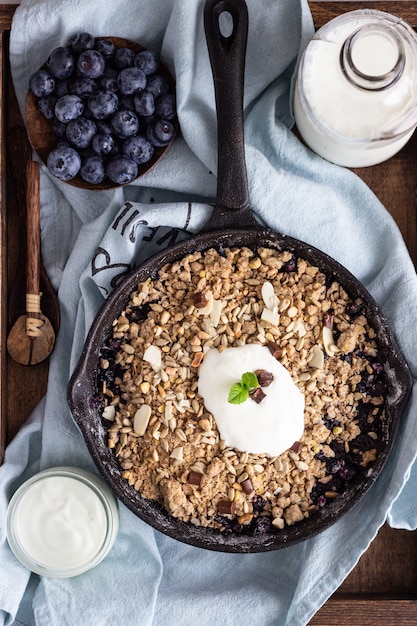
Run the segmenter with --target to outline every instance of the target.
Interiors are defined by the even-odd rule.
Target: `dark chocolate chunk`
[[[257,375],[258,382],[261,387],[266,387],[270,385],[273,382],[274,378],[272,373],[262,369],[263,370],[256,370],[255,373],[256,377]]]
[[[243,481],[240,483],[243,490],[245,494],[249,494],[253,492],[254,490],[254,488],[252,482],[250,478],[247,478],[247,479]]]
[[[271,341],[267,343],[267,347],[268,347],[272,355],[277,359],[279,359],[281,357],[282,353],[282,351],[280,347],[274,342]]]
[[[201,292],[195,292],[194,295],[194,306],[197,308],[204,308],[207,304],[207,300],[204,292],[199,291]]]
[[[222,515],[234,515],[235,513],[236,507],[236,503],[233,501],[227,500],[223,500],[218,502],[217,509],[218,513]]]
[[[190,471],[187,480],[188,483],[196,486],[200,486],[203,478],[203,474],[198,472],[192,471]]]
[[[251,399],[255,401],[255,402],[259,404],[266,396],[261,387],[254,388],[256,389],[251,390],[249,394]]]

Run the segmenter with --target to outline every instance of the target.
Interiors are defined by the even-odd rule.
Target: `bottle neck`
[[[341,48],[340,57],[341,68],[348,81],[359,88],[371,91],[379,91],[389,88],[397,82],[403,73],[405,62],[405,49],[402,41],[393,28],[387,25],[369,24],[359,28],[348,37]]]

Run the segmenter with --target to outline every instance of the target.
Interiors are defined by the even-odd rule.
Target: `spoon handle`
[[[40,292],[40,193],[39,170],[39,164],[32,160],[27,162],[26,171],[26,212],[27,246],[26,277],[26,294],[33,295],[39,296]]]

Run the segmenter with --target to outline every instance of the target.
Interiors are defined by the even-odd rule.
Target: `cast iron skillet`
[[[243,121],[243,83],[248,21],[247,8],[244,0],[207,0],[204,15],[205,30],[214,80],[218,122],[218,184],[216,204],[212,217],[201,233],[164,250],[142,264],[113,291],[97,315],[88,334],[79,362],[69,384],[68,395],[69,405],[98,469],[119,499],[139,517],[159,531],[188,544],[208,549],[229,552],[259,552],[278,549],[307,539],[327,528],[355,505],[371,487],[386,461],[397,432],[401,413],[407,401],[411,388],[411,375],[392,334],[376,303],[361,283],[340,264],[322,252],[305,243],[260,226],[250,211],[244,148]],[[153,501],[145,499],[121,477],[121,470],[113,452],[106,447],[106,432],[99,412],[92,405],[91,400],[96,392],[95,379],[101,348],[111,332],[112,322],[122,312],[138,283],[154,275],[161,267],[197,250],[202,251],[212,247],[220,250],[229,246],[235,247],[246,246],[253,249],[263,246],[287,250],[317,266],[327,275],[333,275],[353,298],[361,297],[365,304],[368,320],[377,331],[380,343],[381,359],[389,373],[390,389],[387,401],[387,416],[380,454],[369,476],[309,518],[282,530],[255,536],[224,534],[214,529],[193,526],[172,517]],[[224,11],[233,17],[233,32],[225,37],[220,30],[219,17]]]

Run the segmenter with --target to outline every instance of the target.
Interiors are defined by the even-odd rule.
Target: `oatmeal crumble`
[[[144,497],[156,500],[173,516],[196,525],[249,534],[281,529],[310,516],[359,480],[376,459],[382,435],[386,375],[379,360],[375,330],[369,326],[361,300],[352,301],[341,285],[302,258],[296,258],[289,252],[260,247],[256,252],[243,248],[197,252],[162,268],[156,276],[138,285],[125,309],[113,323],[113,332],[102,349],[97,379],[97,401],[101,408],[110,448],[114,450],[124,479]],[[207,411],[198,390],[198,369],[207,350],[241,346],[248,344],[264,344],[286,369],[305,397],[304,434],[290,449],[274,458],[228,447],[220,437],[214,417]]]

